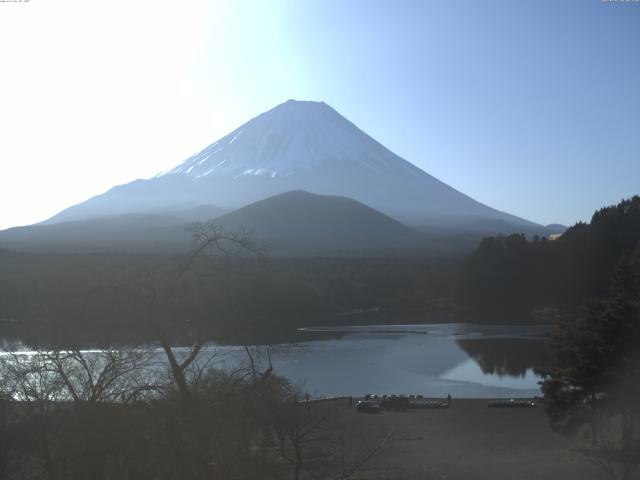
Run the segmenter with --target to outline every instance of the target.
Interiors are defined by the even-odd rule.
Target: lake
[[[274,371],[300,385],[313,397],[338,395],[391,394],[420,394],[432,397],[446,397],[449,393],[454,397],[479,398],[508,397],[529,397],[540,394],[537,377],[532,369],[549,361],[544,337],[552,330],[549,326],[514,327],[510,326],[486,326],[467,324],[429,324],[425,325],[392,325],[301,328],[300,335],[305,337],[300,342],[277,346],[271,355]]]
[[[298,340],[270,347],[272,364],[276,373],[301,386],[312,397],[345,395],[362,396],[366,394],[419,394],[430,397],[494,398],[529,397],[540,394],[538,378],[534,372],[535,366],[544,366],[548,361],[545,339],[552,326],[492,326],[457,323],[443,324],[350,326],[306,328],[297,331]],[[216,354],[213,365],[231,370],[247,357],[244,348],[236,345],[218,345],[211,342],[200,352],[203,358]],[[5,342],[3,350],[20,350],[21,354],[30,355],[29,349],[18,342]],[[165,368],[165,356],[159,348],[153,346],[158,361],[155,365]],[[188,354],[186,348],[177,348],[179,356]]]

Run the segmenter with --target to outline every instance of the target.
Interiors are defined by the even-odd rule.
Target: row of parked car
[[[441,401],[425,400],[422,395],[384,395],[380,396],[367,394],[364,399],[357,402],[356,407],[356,411],[363,413],[379,413],[384,410],[393,410],[400,411],[410,409],[423,409],[446,408],[449,406],[449,401]]]
[[[363,413],[379,413],[385,410],[393,410],[400,411],[410,409],[430,409],[449,408],[451,401],[450,397],[445,401],[427,400],[421,395],[384,395],[380,396],[367,394],[364,399],[356,402],[356,411]],[[505,399],[488,401],[487,406],[491,408],[534,408],[538,405],[535,400],[527,399]]]
[[[537,403],[535,401],[522,399],[523,400],[509,399],[502,400],[495,400],[487,402],[487,406],[493,408],[533,408],[537,407]]]

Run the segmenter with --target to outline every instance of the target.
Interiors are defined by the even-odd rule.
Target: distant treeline
[[[569,229],[559,238],[553,241],[537,237],[528,240],[524,235],[514,235],[485,238],[474,252],[467,258],[461,271],[457,292],[458,300],[469,307],[473,312],[487,316],[508,316],[514,320],[525,319],[534,308],[554,307],[570,311],[577,309],[583,300],[604,294],[616,264],[625,253],[640,247],[640,197],[635,196],[616,205],[596,211],[589,224],[579,223]]]
[[[424,320],[426,311],[436,319],[452,314],[450,301],[461,260],[425,258],[279,258],[217,257],[198,267],[199,276],[181,287],[181,311],[175,312],[183,320],[194,318],[205,327],[207,335],[234,341],[243,336],[277,340],[295,327],[346,323],[391,322],[400,315],[407,319]],[[183,263],[187,255],[91,254],[39,254],[2,251],[0,255],[0,319],[10,326],[9,320],[19,320],[18,326],[11,326],[22,337],[29,335],[48,338],[78,336],[97,343],[142,339],[149,334],[142,312],[137,308],[132,293],[146,289],[144,282],[167,282],[175,268]],[[174,334],[179,342],[183,326],[177,326]],[[368,314],[350,313],[361,309],[370,310]]]
[[[594,213],[591,224],[577,223],[556,240],[518,235],[485,238],[469,257],[391,257],[293,258],[249,256],[214,256],[198,262],[173,294],[171,315],[176,324],[166,326],[177,342],[187,342],[185,324],[198,324],[207,336],[223,340],[255,342],[283,341],[297,327],[316,325],[448,321],[523,323],[554,320],[531,316],[532,311],[575,311],[585,299],[604,294],[613,270],[622,255],[640,244],[640,196]],[[0,337],[15,336],[56,341],[77,340],[101,343],[144,340],[150,336],[148,325],[149,308],[142,309],[136,299],[162,289],[190,255],[103,253],[48,254],[0,251]]]

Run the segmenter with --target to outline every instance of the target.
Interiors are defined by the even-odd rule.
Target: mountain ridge
[[[348,196],[405,223],[419,223],[429,226],[444,223],[465,228],[469,216],[507,222],[516,231],[524,226],[534,229],[544,229],[544,227],[482,204],[449,186],[393,153],[325,103],[289,100],[257,116],[174,167],[149,179],[140,179],[113,188],[107,192],[64,210],[44,223],[52,223],[107,214],[123,214],[133,210],[141,212],[164,212],[179,204],[185,207],[211,203],[229,211],[291,190],[304,190],[315,194]]]
[[[206,205],[201,209],[214,214],[213,220],[226,231],[247,234],[258,244],[266,247],[269,253],[278,256],[350,256],[421,253],[427,250],[430,236],[416,231],[358,201],[346,197],[318,195],[299,190],[287,192],[252,203],[237,210],[218,216],[219,210]],[[17,227],[0,232],[0,247],[22,251],[85,252],[129,252],[168,253],[189,250],[191,240],[190,227],[192,223],[185,220],[193,211],[187,210],[168,215],[135,213],[33,226]]]

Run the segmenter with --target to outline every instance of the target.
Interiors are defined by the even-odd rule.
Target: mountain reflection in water
[[[456,340],[456,344],[466,352],[478,365],[484,374],[493,375],[500,377],[508,376],[524,378],[527,372],[537,367],[543,367],[549,364],[549,353],[544,339],[534,338],[484,338],[480,339],[470,339]]]
[[[445,398],[449,393],[455,397],[526,397],[540,394],[538,379],[532,368],[542,365],[546,358],[544,337],[551,328],[547,326],[528,326],[522,327],[463,324],[414,324],[410,325],[373,325],[305,328],[305,338],[272,356],[275,371],[301,385],[313,395],[413,393]],[[329,339],[326,334],[341,333],[342,337]],[[314,332],[320,335],[315,339],[310,338]]]

